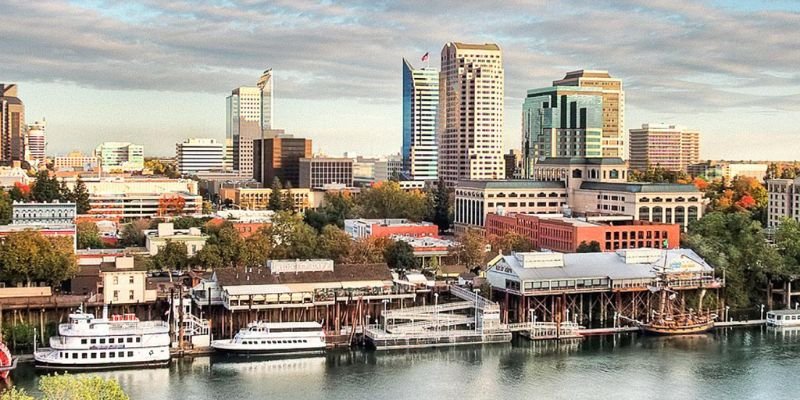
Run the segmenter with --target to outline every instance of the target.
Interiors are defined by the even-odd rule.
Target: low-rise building
[[[142,304],[155,301],[157,297],[156,290],[148,289],[147,280],[147,269],[134,266],[134,257],[116,257],[113,264],[108,263],[104,263],[100,266],[100,270],[102,278],[102,284],[103,302],[106,304]]]
[[[19,161],[15,161],[11,167],[0,167],[0,187],[8,189],[13,187],[18,184],[27,185],[31,184],[35,179],[28,176],[27,172],[20,167]]]
[[[74,151],[62,156],[56,156],[54,159],[54,168],[56,171],[67,170],[74,171],[78,170],[83,171],[96,171],[99,165],[99,158],[92,155],[86,155],[78,151]]]
[[[560,214],[567,205],[567,193],[565,183],[557,181],[508,180],[495,180],[491,181],[459,181],[455,189],[454,220],[456,231],[471,228],[483,228],[487,213],[503,210],[508,213],[547,214]]]
[[[722,161],[706,161],[689,165],[688,172],[691,176],[703,178],[707,180],[724,179],[731,182],[736,176],[753,178],[763,182],[767,174],[768,163],[762,163],[736,162]]]
[[[199,172],[218,171],[222,171],[224,166],[223,160],[224,156],[224,144],[216,141],[215,139],[201,138],[190,138],[176,145],[176,161],[178,171],[182,174],[195,174]]]
[[[193,256],[204,247],[209,236],[202,234],[199,228],[179,229],[174,229],[174,223],[158,223],[158,230],[146,230],[143,232],[146,239],[145,246],[151,256],[154,256],[170,242],[181,243],[185,245],[187,249],[187,253],[189,257]]]
[[[353,174],[353,159],[347,158],[315,157],[311,158],[301,158],[299,166],[300,176],[300,188],[321,188],[329,184],[342,184],[348,187],[352,187],[354,183]]]
[[[143,146],[126,142],[104,142],[97,146],[93,154],[96,157],[100,160],[102,170],[106,172],[127,172],[142,171],[144,168],[144,161]]]
[[[424,270],[433,266],[439,267],[452,265],[451,260],[454,252],[458,244],[454,241],[437,237],[400,235],[394,235],[390,238],[395,241],[402,241],[407,243],[412,247],[414,256],[420,260],[420,267]],[[462,264],[461,269],[465,269]]]
[[[12,205],[12,224],[17,225],[67,225],[75,223],[76,211],[76,204],[71,202],[60,202],[56,201],[48,203],[44,202],[18,202],[14,201]]]
[[[89,213],[100,217],[109,218],[131,219],[136,218],[149,218],[158,216],[199,215],[202,211],[202,197],[198,195],[197,182],[189,179],[147,178],[85,178],[84,182],[89,193],[90,208]],[[75,180],[66,181],[69,188],[74,186]]]
[[[220,193],[222,200],[229,199],[240,208],[244,210],[267,210],[269,206],[269,199],[272,189],[268,188],[222,188]],[[294,189],[283,189],[281,194],[286,195],[291,194],[294,205],[294,211],[299,212],[304,212],[309,209],[318,207],[322,201],[323,193],[313,191],[307,188],[296,188]]]
[[[438,237],[438,226],[429,222],[413,222],[406,219],[347,219],[344,223],[345,232],[354,238],[377,237],[389,237],[395,235],[399,235],[417,237]]]
[[[679,225],[647,222],[634,220],[631,216],[617,217],[599,216],[593,217],[571,218],[560,215],[539,215],[513,214],[505,215],[492,213],[487,216],[485,229],[487,235],[503,236],[508,233],[515,233],[527,239],[535,249],[572,253],[583,243],[589,244],[594,241],[598,243],[601,251],[615,251],[621,249],[646,248],[664,248],[673,249],[679,246],[681,229]]]

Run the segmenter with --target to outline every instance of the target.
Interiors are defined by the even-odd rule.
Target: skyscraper
[[[46,135],[45,131],[46,127],[46,122],[43,118],[41,122],[37,121],[28,126],[26,151],[26,159],[34,166],[39,163],[44,162],[46,157]]]
[[[641,129],[630,129],[630,152],[629,165],[632,170],[644,171],[651,167],[659,167],[669,170],[686,172],[688,165],[699,163],[699,132],[672,125],[658,124],[643,124]]]
[[[454,186],[458,180],[471,180],[502,179],[504,175],[503,142],[504,102],[504,74],[501,49],[497,44],[470,44],[451,42],[444,46],[441,53],[440,97],[438,129],[439,133],[439,174],[447,186]]]
[[[565,78],[553,82],[553,86],[575,86],[600,89],[602,91],[603,127],[601,144],[603,157],[619,157],[624,159],[627,155],[626,146],[626,133],[624,129],[624,93],[621,79],[612,78],[608,71],[590,70],[579,70],[566,73]]]
[[[265,133],[271,131],[274,125],[273,114],[273,70],[268,69],[260,76],[256,87],[243,86],[233,90],[226,100],[226,144],[231,150],[230,164],[232,169],[238,172],[240,176],[249,178],[253,176],[253,140],[265,137]]]
[[[529,90],[523,105],[522,125],[523,177],[529,177],[535,161],[549,157],[602,157],[601,141],[603,129],[603,94],[601,89],[566,86],[559,86]]]
[[[288,183],[293,187],[297,188],[300,184],[300,158],[312,158],[312,139],[295,138],[290,135],[277,135],[273,137],[268,137],[254,141],[254,179],[262,183],[264,187],[271,187],[273,180],[277,177],[284,186]]]
[[[427,181],[436,181],[438,177],[438,158],[437,123],[439,100],[439,72],[434,68],[426,67],[416,70],[404,57],[403,62],[403,146],[402,151],[404,172],[409,175],[412,180]]]
[[[0,83],[0,161],[8,162],[15,160],[22,160],[24,157],[24,137],[25,129],[24,106],[23,102],[17,97],[17,84],[4,84]]]

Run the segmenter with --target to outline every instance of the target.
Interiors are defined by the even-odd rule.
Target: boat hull
[[[686,335],[707,333],[713,329],[714,325],[713,321],[706,322],[708,323],[685,326],[670,326],[648,325],[643,325],[640,327],[643,333],[651,335],[658,335],[662,336],[673,335]]]
[[[67,364],[44,362],[36,360],[35,365],[37,369],[53,371],[88,371],[111,370],[121,369],[144,368],[158,368],[166,366],[170,363],[170,359],[165,360],[143,361],[138,361],[119,363],[86,364],[86,365]]]
[[[324,352],[326,348],[324,344],[319,346],[307,347],[250,347],[212,343],[211,347],[217,352],[225,354],[259,355],[273,355],[296,354],[305,354],[320,353]]]

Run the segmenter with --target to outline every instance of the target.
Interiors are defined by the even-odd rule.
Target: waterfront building
[[[192,257],[204,247],[206,242],[210,236],[202,234],[199,228],[179,229],[175,229],[173,223],[159,223],[157,229],[142,231],[146,239],[145,246],[150,256],[155,256],[170,242],[180,243],[186,246],[188,256]]]
[[[32,166],[36,166],[46,161],[46,146],[47,142],[45,128],[46,130],[46,122],[44,117],[41,122],[36,121],[32,124],[28,125],[28,129],[26,138],[27,144],[25,147],[26,159]]]
[[[103,257],[103,261],[98,265],[102,284],[103,304],[151,304],[155,302],[157,298],[156,290],[148,288],[147,281],[148,268],[136,267],[134,263],[134,257],[126,256],[112,256],[108,257]]]
[[[403,145],[402,149],[403,163],[403,171],[409,175],[411,180],[432,181],[438,180],[438,157],[437,124],[439,101],[439,73],[435,68],[427,67],[416,69],[404,57],[403,62]]]
[[[659,167],[667,170],[687,172],[689,166],[699,162],[699,132],[695,130],[690,130],[673,125],[659,124],[643,124],[640,129],[630,129],[629,146],[630,151],[629,160],[629,165],[632,170],[645,171],[649,168]]]
[[[719,161],[713,161],[709,160],[689,165],[687,169],[690,176],[695,177],[700,177],[707,180],[724,179],[730,182],[737,177],[747,177],[755,179],[763,182],[767,175],[768,163],[762,163],[741,162]]]
[[[504,175],[503,147],[504,107],[504,73],[501,48],[496,44],[471,44],[455,42],[448,42],[441,51],[441,62],[438,129],[439,135],[439,175],[448,187],[453,187],[459,180],[478,180],[501,179]]]
[[[97,146],[94,151],[93,155],[99,159],[103,171],[108,172],[136,172],[144,170],[144,155],[143,146],[129,143],[130,142],[104,142]]]
[[[47,224],[64,225],[75,224],[76,210],[76,204],[72,202],[60,202],[56,201],[48,203],[44,202],[18,202],[14,201],[12,205],[12,224],[17,225],[42,225]]]
[[[176,144],[176,159],[178,172],[182,174],[195,174],[199,172],[222,171],[224,167],[224,145],[218,142],[214,139],[202,138],[190,138],[180,143]]]
[[[651,311],[649,298],[651,288],[663,286],[657,274],[657,270],[673,277],[670,283],[670,291],[688,294],[696,294],[702,290],[718,292],[725,285],[723,281],[714,277],[714,269],[691,249],[673,249],[667,250],[642,248],[618,250],[614,252],[580,253],[532,252],[498,256],[488,263],[486,277],[491,287],[492,298],[501,299],[501,313],[504,317],[504,322],[549,321],[566,320],[581,323],[587,315],[600,315],[601,320],[615,313],[634,319],[645,320]]]
[[[575,86],[583,88],[593,88],[602,90],[602,103],[603,129],[601,145],[602,151],[602,157],[618,157],[623,159],[627,156],[626,145],[626,137],[624,127],[625,94],[621,79],[611,77],[608,71],[594,70],[579,70],[566,73],[565,78],[553,82],[553,87],[566,86]]]
[[[794,179],[770,179],[766,181],[766,185],[768,194],[767,219],[767,228],[776,228],[784,218],[791,218],[800,221],[800,178]]]
[[[299,180],[299,187],[304,188],[322,188],[327,185],[334,184],[340,184],[346,187],[352,187],[354,182],[353,177],[353,160],[349,158],[315,157],[311,158],[304,157],[299,160],[300,166],[299,171],[300,175]]]
[[[545,88],[528,90],[523,106],[522,117],[522,127],[523,175],[528,177],[534,164],[542,159],[550,157],[577,157],[594,158],[603,157],[604,150],[602,144],[612,142],[611,138],[603,140],[604,128],[604,92],[601,87],[555,86]],[[615,143],[610,150],[616,151]]]
[[[344,228],[345,232],[355,239],[374,237],[390,237],[394,235],[400,235],[412,237],[438,237],[438,226],[429,222],[413,222],[406,219],[346,219],[344,222]]]
[[[20,161],[24,159],[25,111],[24,104],[18,96],[18,88],[16,84],[6,84],[0,83],[0,161],[7,163],[13,161]]]
[[[265,187],[270,187],[276,177],[283,186],[289,184],[293,187],[300,187],[300,159],[312,157],[312,139],[296,138],[289,135],[279,135],[272,137],[254,140],[254,173],[253,178]]]
[[[566,188],[563,182],[557,181],[507,180],[473,180],[471,181],[459,181],[455,190],[454,217],[455,229],[460,232],[468,228],[483,228],[487,214],[501,210],[510,213],[543,214],[560,214],[567,204],[567,195]]]
[[[680,225],[647,222],[634,220],[632,216],[604,216],[572,218],[561,215],[538,215],[489,213],[486,219],[485,230],[487,235],[502,236],[509,233],[516,233],[525,239],[536,249],[570,253],[575,252],[582,243],[589,244],[594,241],[600,245],[601,251],[613,251],[632,248],[675,248],[679,246],[681,230]]]
[[[93,171],[97,169],[99,164],[99,158],[93,155],[86,155],[79,151],[72,151],[63,156],[56,156],[54,159],[54,167],[55,171],[68,170],[72,170]]]

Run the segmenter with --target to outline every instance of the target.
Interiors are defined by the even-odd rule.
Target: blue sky
[[[314,139],[314,149],[334,154],[349,150],[362,154],[385,154],[399,151],[401,142],[401,57],[414,61],[430,50],[432,66],[437,64],[441,47],[446,41],[496,42],[503,48],[506,73],[505,143],[507,148],[519,147],[521,103],[527,89],[547,86],[571,69],[605,69],[625,81],[627,129],[649,122],[667,122],[702,130],[701,155],[706,158],[751,159],[800,159],[798,120],[800,116],[800,1],[756,1],[580,0],[510,0],[490,6],[480,1],[388,1],[314,2],[275,0],[265,2],[248,0],[176,2],[147,1],[3,1],[4,23],[0,23],[0,52],[5,55],[0,67],[0,82],[18,82],[29,122],[47,117],[49,152],[62,153],[72,149],[89,150],[102,140],[131,141],[144,144],[147,155],[172,155],[175,142],[190,137],[225,137],[225,98],[234,86],[254,85],[261,71],[272,66],[276,74],[276,126]]]

